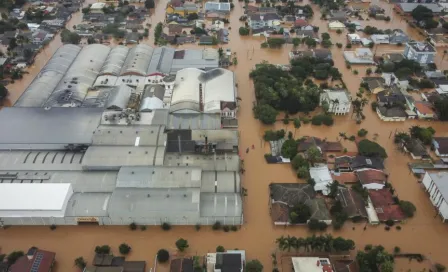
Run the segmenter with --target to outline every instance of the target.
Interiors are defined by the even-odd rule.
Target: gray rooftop
[[[87,217],[92,216],[99,217],[108,215],[107,210],[108,203],[112,193],[74,193],[68,202],[67,207],[65,212],[65,216],[82,217]]]
[[[203,171],[202,173],[201,192],[206,193],[239,193],[241,186],[240,176],[238,172],[210,171]]]
[[[94,132],[92,140],[92,144],[96,145],[131,146],[163,146],[166,139],[166,135],[164,132],[163,127],[159,126],[108,126],[100,125]]]
[[[216,155],[182,155],[166,154],[164,161],[164,166],[187,166],[200,167],[204,171],[230,171],[232,172],[237,171],[238,173],[240,164],[239,156],[235,154]]]
[[[212,130],[216,130],[221,129],[221,119],[220,115],[216,114],[174,114],[169,114],[168,120],[167,129],[189,129],[194,130],[199,129]]]
[[[41,108],[27,108],[12,107],[8,108],[3,108],[0,112],[0,122],[7,128],[0,133],[0,149],[63,149],[66,144],[90,144],[93,132],[99,124],[101,116],[102,110],[94,108],[53,108],[49,109]]]
[[[242,217],[242,206],[241,195],[234,193],[201,193],[200,211],[201,217]]]
[[[445,200],[448,200],[448,172],[439,172],[435,173],[428,173],[430,177],[433,181],[442,196]]]

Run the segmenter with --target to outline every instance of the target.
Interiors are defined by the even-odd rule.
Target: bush
[[[378,103],[374,101],[374,102],[371,103],[371,107],[373,111],[377,111],[376,110],[378,106]]]
[[[125,243],[123,243],[119,246],[119,250],[120,254],[125,255],[129,254],[130,250],[131,252],[131,247]]]
[[[390,219],[385,222],[386,225],[391,227],[392,226],[394,225],[394,221]]]
[[[346,48],[348,49],[352,48],[352,45],[349,43],[350,44],[346,44]]]
[[[111,249],[110,246],[106,245],[101,245],[103,246],[96,246],[95,249],[95,253],[100,254],[109,254]]]
[[[370,251],[372,249],[372,245],[371,244],[367,244],[364,249],[364,251]]]
[[[175,243],[175,244],[178,250],[182,252],[186,250],[189,246],[188,241],[182,238],[178,239]]]
[[[338,48],[342,48],[343,44],[342,46],[342,43],[336,43],[336,45]]]
[[[144,225],[141,225],[140,227],[141,231],[144,231],[148,228]]]
[[[358,148],[360,155],[371,157],[376,157],[387,158],[387,154],[385,150],[382,146],[375,142],[365,139],[364,139],[359,142],[358,147]]]
[[[164,222],[161,226],[162,229],[166,231],[167,231],[171,229],[171,225],[169,224],[170,223]]]
[[[196,232],[197,231],[199,231],[201,227],[201,225],[199,223],[195,225]]]
[[[317,125],[319,126],[323,124],[327,126],[332,126],[334,123],[333,117],[330,115],[321,114],[319,115],[313,116],[311,122],[313,125]]]
[[[401,230],[402,229],[401,226],[397,225],[399,226],[396,226],[396,230]]]
[[[77,267],[81,270],[85,270],[83,269],[85,268],[87,264],[86,261],[82,258],[84,257],[79,257],[75,259],[74,264]]]
[[[132,222],[129,226],[130,230],[134,231],[135,230],[137,229],[137,224],[133,222],[133,224]]]
[[[447,269],[446,268],[444,265],[437,263],[435,265],[436,272],[443,272]]]
[[[168,261],[170,256],[168,251],[164,249],[160,249],[157,254],[157,261],[160,263],[164,263]]]
[[[349,137],[348,140],[353,142],[354,140],[355,142],[355,138],[356,139],[354,135],[353,135]]]
[[[309,219],[308,225],[309,229],[314,231],[316,230],[323,231],[327,229],[328,225],[326,223],[322,222],[319,221],[315,219],[311,219],[310,221]]]
[[[239,34],[245,36],[249,35],[250,31],[248,28],[244,27],[240,27],[239,30]]]
[[[402,199],[399,203],[400,208],[403,210],[404,214],[408,217],[413,217],[416,210],[416,208],[414,204],[408,201],[403,201]]]
[[[230,227],[226,225],[224,226],[223,227],[223,231],[225,232],[229,232],[230,231]]]
[[[220,230],[222,226],[220,221],[216,221],[212,226],[212,229],[215,230]]]
[[[54,224],[53,224],[50,226],[50,230],[54,230],[58,227]]]
[[[295,157],[297,153],[297,142],[293,139],[287,139],[283,144],[281,150],[281,154],[283,157],[291,159]]]
[[[394,248],[394,253],[396,254],[400,253],[401,250],[400,247],[396,246]]]
[[[219,245],[216,249],[216,252],[225,252],[225,248],[224,247],[220,245],[220,247]]]
[[[233,225],[231,226],[231,230],[236,232],[238,230],[237,226]]]
[[[368,131],[364,129],[360,129],[357,134],[358,134],[359,137],[363,137],[367,135]]]

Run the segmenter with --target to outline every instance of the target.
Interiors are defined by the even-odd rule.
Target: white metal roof
[[[60,210],[64,208],[64,203],[68,195],[73,193],[72,187],[70,183],[61,184],[47,183],[0,183],[0,211],[49,211]]]

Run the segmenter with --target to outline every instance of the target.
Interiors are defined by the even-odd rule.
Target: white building
[[[325,90],[324,90],[320,97],[320,106],[325,101],[328,103],[329,107],[328,112],[332,113],[336,115],[343,115],[349,113],[351,109],[351,97],[349,93],[345,90],[333,90],[327,89]]]
[[[333,271],[333,269],[330,261],[328,258],[310,257],[292,257],[292,261],[294,270],[294,272],[312,272]]]
[[[370,38],[374,44],[389,44],[389,35],[381,34],[374,34],[373,36],[372,34]]]
[[[46,219],[51,218],[51,224],[55,224],[58,219],[64,218],[67,205],[73,194],[72,184],[68,183],[53,184],[51,183],[0,183],[0,219],[9,218],[10,222],[15,218],[25,224],[24,222],[29,222],[33,224],[41,224]],[[0,223],[3,224],[3,219]]]
[[[321,166],[311,167],[309,171],[310,175],[310,176],[315,182],[314,189],[316,192],[321,191],[323,195],[327,195],[331,192],[329,187],[333,182],[329,169],[327,165],[319,165]]]
[[[448,218],[448,201],[447,203],[448,195],[448,172],[444,172],[432,173],[426,172],[422,182],[426,190],[429,194],[431,202],[437,210],[444,223]]]
[[[90,7],[90,12],[93,13],[103,13],[103,8],[106,7],[106,4],[101,2],[95,2],[97,3],[93,3]]]
[[[340,29],[342,30],[345,29],[345,24],[342,23],[338,21],[332,21],[331,23],[330,21],[328,25],[329,29],[335,30]]]

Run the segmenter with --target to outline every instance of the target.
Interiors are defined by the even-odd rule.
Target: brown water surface
[[[13,227],[0,231],[0,245],[2,253],[19,249],[24,250],[31,246],[37,246],[57,253],[57,263],[56,272],[64,272],[77,271],[73,265],[74,258],[81,256],[91,262],[95,245],[109,244],[113,247],[114,253],[118,254],[118,245],[124,242],[130,244],[133,250],[128,259],[147,261],[149,267],[154,265],[154,257],[158,249],[167,247],[174,255],[175,251],[174,242],[181,237],[189,240],[190,247],[186,254],[191,255],[199,255],[215,251],[216,246],[221,245],[228,249],[246,249],[248,259],[257,258],[264,264],[266,271],[272,270],[270,254],[276,251],[275,239],[282,235],[306,236],[310,235],[306,227],[274,227],[269,216],[268,202],[269,196],[268,185],[273,182],[297,182],[297,178],[289,165],[269,165],[265,163],[263,155],[268,152],[268,145],[260,140],[264,130],[285,128],[294,132],[293,124],[285,125],[279,122],[273,126],[264,126],[252,116],[252,104],[255,99],[253,85],[248,76],[249,71],[258,63],[264,60],[274,63],[284,64],[288,63],[288,51],[292,48],[290,44],[279,50],[269,49],[260,49],[261,38],[240,37],[237,30],[242,24],[237,20],[243,13],[243,4],[235,1],[235,7],[230,19],[232,29],[230,35],[230,44],[224,47],[236,52],[239,64],[230,68],[237,76],[239,95],[242,99],[239,114],[240,145],[242,151],[253,144],[257,147],[244,156],[246,172],[242,179],[248,194],[244,201],[244,209],[245,223],[239,231],[230,233],[213,232],[210,227],[204,227],[199,231],[195,231],[193,227],[175,227],[169,232],[162,231],[159,226],[153,226],[144,231],[131,231],[126,227],[92,227],[86,226],[58,227],[54,232],[45,227]],[[349,135],[354,135],[362,127],[369,131],[368,138],[372,139],[374,134],[378,134],[377,141],[386,148],[389,156],[386,162],[387,171],[390,175],[390,180],[401,199],[413,201],[417,208],[416,216],[404,224],[400,232],[394,228],[390,231],[385,231],[383,226],[369,226],[363,231],[364,224],[347,223],[341,231],[328,230],[333,236],[341,236],[355,240],[358,249],[367,244],[381,244],[391,251],[395,246],[399,246],[403,252],[422,253],[432,261],[447,264],[445,246],[448,242],[448,227],[442,224],[422,187],[406,166],[410,159],[397,150],[390,136],[395,131],[406,130],[413,125],[429,125],[435,128],[438,136],[448,136],[448,131],[445,124],[438,122],[409,121],[396,123],[381,122],[368,105],[364,111],[366,118],[361,125],[357,125],[350,115],[336,117],[335,125],[331,127],[319,127],[304,125],[297,131],[296,138],[308,135],[337,140],[339,132],[345,132]],[[36,74],[61,44],[58,36],[37,58],[35,64],[29,70],[24,79],[9,86],[11,92],[10,105],[17,99]],[[335,64],[342,73],[348,89],[353,95],[358,91],[361,78],[365,73],[366,66],[353,67],[359,71],[358,77],[346,68],[341,49],[332,48]],[[406,22],[391,12],[389,3],[379,2],[382,6],[386,7],[393,19],[390,23],[375,20],[361,21],[363,25],[373,25],[383,28],[399,28],[405,30],[412,35],[414,39],[422,39],[415,29],[407,27]],[[160,0],[155,10],[151,12],[150,22],[154,25],[164,19],[164,8],[167,0]],[[313,5],[315,13],[311,23],[320,27],[320,32],[327,32],[327,22],[321,21],[319,9]],[[396,271],[406,271],[410,268],[420,271],[420,267],[401,261],[396,264]],[[395,46],[379,46],[376,53],[403,50]],[[340,35],[330,31],[333,43],[340,42],[345,43],[345,33]],[[82,18],[79,13],[75,15],[68,25],[78,24]],[[143,42],[153,45],[153,33],[151,28],[149,40]],[[356,151],[352,143],[343,143],[351,151]],[[446,69],[448,63],[444,59],[441,66]],[[161,266],[156,269],[167,271],[167,266]],[[188,45],[183,47],[194,48],[198,45]]]

